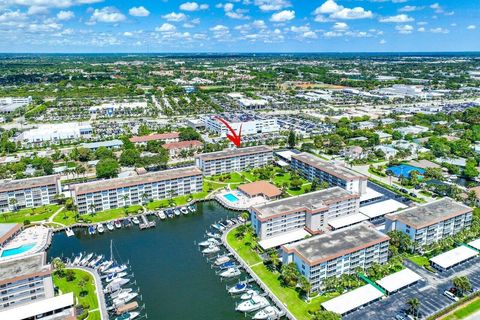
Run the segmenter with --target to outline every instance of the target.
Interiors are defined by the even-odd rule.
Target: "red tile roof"
[[[162,147],[169,150],[174,149],[189,149],[193,147],[202,147],[203,145],[203,143],[197,140],[191,140],[189,141],[184,141],[168,143],[162,145]]]

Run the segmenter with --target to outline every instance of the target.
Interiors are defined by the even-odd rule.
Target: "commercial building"
[[[168,132],[170,133],[165,133],[153,134],[142,136],[134,136],[129,139],[130,141],[131,142],[137,145],[146,145],[148,141],[162,141],[163,143],[167,143],[178,142],[179,140],[179,133],[177,132]]]
[[[243,184],[238,186],[237,190],[249,198],[252,198],[260,196],[266,199],[270,200],[274,200],[280,197],[282,193],[282,191],[274,185],[268,182],[263,180],[259,180],[251,183]]]
[[[45,142],[58,143],[61,141],[70,141],[85,138],[89,138],[93,132],[92,125],[85,123],[60,123],[58,124],[44,124],[40,125],[36,128],[28,130],[20,134],[20,135],[15,139],[23,144],[30,145],[40,144]]]
[[[32,97],[28,96],[30,97],[10,97],[0,98],[0,113],[11,113],[18,109],[31,103],[32,103]]]
[[[328,230],[328,224],[330,220],[340,217],[352,215],[358,212],[359,206],[359,195],[352,194],[339,187],[331,188],[301,195],[296,197],[287,198],[252,207],[250,210],[252,225],[259,239],[263,240],[274,237],[281,239],[285,234],[301,229],[305,229],[313,234],[323,232]]]
[[[60,191],[60,177],[57,175],[52,175],[48,176],[38,177],[16,180],[4,181],[0,186],[0,212],[12,211],[16,209],[34,207],[51,204],[55,202],[55,197]]]
[[[227,121],[234,131],[239,132],[241,125],[242,129],[242,135],[249,135],[278,132],[280,129],[275,118],[268,119],[264,119],[247,114],[242,114],[238,115],[221,115],[221,117]],[[213,132],[223,137],[227,135],[229,131],[225,124],[219,121],[216,115],[212,115],[210,116],[205,116],[203,120],[206,130]]]
[[[100,147],[104,147],[111,150],[120,149],[123,145],[123,141],[122,141],[118,139],[112,139],[114,140],[102,141],[98,142],[86,143],[82,144],[82,147],[85,148],[95,151]]]
[[[254,147],[240,148],[232,149],[216,152],[201,154],[196,156],[196,166],[201,169],[204,175],[207,176],[245,170],[247,169],[265,166],[273,161],[273,152],[271,148],[267,146],[256,146]]]
[[[74,200],[80,214],[95,212],[141,203],[151,200],[165,199],[177,196],[191,194],[202,191],[203,181],[202,173],[197,167],[185,167],[185,168],[166,170],[142,175],[123,178],[117,178],[86,183],[78,184],[73,187],[73,192]]]
[[[162,147],[168,151],[171,158],[174,158],[182,155],[182,152],[188,152],[186,153],[192,155],[200,151],[203,147],[203,143],[197,140],[190,140],[188,141],[171,142],[169,143],[163,144]]]
[[[367,191],[367,184],[368,178],[364,175],[353,171],[345,167],[333,164],[323,160],[316,156],[308,153],[303,153],[291,156],[291,163],[292,169],[296,170],[307,179],[311,181],[316,180],[319,182],[326,182],[331,186],[339,186],[350,192],[359,194],[361,195]]]
[[[397,230],[406,234],[419,246],[430,244],[438,241],[448,236],[451,236],[471,226],[472,216],[473,209],[450,198],[446,197],[432,202],[396,212],[385,216],[386,222],[385,227],[387,232],[393,230]]]
[[[300,273],[308,279],[312,286],[312,290],[317,291],[321,289],[322,282],[325,278],[354,273],[357,268],[366,269],[370,267],[373,263],[378,263],[382,264],[387,262],[388,258],[389,237],[377,230],[369,223],[364,222],[356,225],[306,239],[292,244],[284,245],[282,259],[284,264],[295,262]]]

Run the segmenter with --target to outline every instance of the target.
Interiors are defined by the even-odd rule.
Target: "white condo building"
[[[265,166],[273,161],[273,149],[267,146],[254,146],[256,147],[238,148],[216,152],[200,154],[196,156],[196,166],[202,171],[204,176],[227,173]]]
[[[473,209],[448,197],[425,204],[386,215],[386,231],[397,230],[406,234],[419,245],[426,245],[437,242],[447,236],[451,236],[471,226]]]
[[[203,178],[202,173],[197,167],[185,167],[187,168],[173,169],[124,178],[117,178],[78,184],[73,187],[73,192],[74,200],[80,214],[95,212],[137,204],[143,203],[152,200],[166,199],[178,196],[196,193],[202,191],[203,185]]]
[[[338,186],[352,193],[363,194],[367,192],[367,187],[368,177],[364,175],[351,170],[343,166],[336,165],[323,160],[316,156],[308,153],[297,154],[291,156],[291,166],[293,170],[300,172],[300,174],[310,181],[316,180],[320,182],[326,181],[331,186]]]

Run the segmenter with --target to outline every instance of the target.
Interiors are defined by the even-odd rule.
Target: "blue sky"
[[[422,0],[255,0],[211,1],[140,0],[136,1],[115,0],[0,0],[0,52],[267,52],[335,52],[448,51],[480,51],[480,6],[478,0]]]

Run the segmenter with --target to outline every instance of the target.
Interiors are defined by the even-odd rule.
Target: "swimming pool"
[[[404,177],[409,177],[412,171],[416,171],[421,175],[425,174],[425,170],[421,168],[405,164],[400,165],[388,167],[388,170],[392,171],[393,175],[397,177],[403,176]]]
[[[228,193],[223,196],[228,200],[228,201],[233,203],[239,201],[239,200],[235,195],[231,193]]]
[[[2,252],[1,257],[7,257],[23,253],[31,249],[35,246],[35,243],[30,243],[32,244],[27,244],[17,247],[18,248],[7,249]]]

